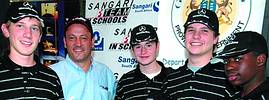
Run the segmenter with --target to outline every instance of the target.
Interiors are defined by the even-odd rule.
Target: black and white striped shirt
[[[228,99],[231,100],[269,100],[269,78],[267,78],[263,83],[258,86],[249,93],[243,97],[242,96],[241,98],[242,94],[243,91],[238,92],[230,98]]]
[[[56,100],[63,99],[63,93],[62,88],[59,82],[61,82],[60,81],[58,77],[54,71],[46,67],[39,63],[32,67],[23,67],[19,65],[16,64],[10,60],[8,56],[6,56],[0,60],[0,99],[3,100],[10,99],[15,100],[36,99],[49,100],[47,99]]]
[[[165,81],[163,89],[166,99],[177,100],[187,99],[198,100],[218,100],[230,97],[231,95],[231,90],[233,90],[232,86],[228,81],[225,74],[224,70],[224,66],[222,63],[210,64],[210,63],[200,69],[196,72],[195,73],[187,67],[187,61],[186,61],[184,66],[180,67],[173,73],[169,74],[166,81]]]
[[[160,62],[158,62],[162,67],[160,74],[159,74],[152,79],[150,79],[139,70],[139,66],[137,64],[136,69],[135,69],[123,75],[120,79],[118,83],[117,88],[115,100],[140,100],[153,99],[162,94],[161,89],[162,86],[165,79],[170,72],[174,70],[171,68],[165,68],[163,64]]]

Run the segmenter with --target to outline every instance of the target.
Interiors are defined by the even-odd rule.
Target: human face
[[[41,26],[40,21],[35,18],[27,17],[24,18],[15,23],[11,22],[9,22],[5,24],[3,24],[1,28],[2,28],[3,32],[6,37],[9,37],[10,47],[10,53],[15,55],[18,56],[18,55],[25,56],[32,56],[37,46],[40,41],[41,37]]]
[[[68,53],[70,57],[74,62],[79,63],[88,62],[90,60],[91,56],[91,51],[93,44],[93,39],[91,38],[91,34],[87,28],[87,27],[81,24],[73,24],[69,26],[66,31],[66,35],[64,41],[65,46],[67,49]]]
[[[206,26],[206,25],[198,23],[193,23],[188,26],[186,30],[185,37],[186,41],[185,42],[186,47],[189,53],[189,55],[206,55],[204,54],[212,55],[214,44],[216,44],[219,38],[214,36],[214,31],[213,31]]]
[[[225,67],[225,71],[227,75],[227,77],[231,84],[235,85],[236,86],[242,85],[255,83],[256,75],[259,71],[258,70],[258,65],[257,58],[258,57],[254,56],[251,52],[243,55],[240,55],[235,57],[227,58],[229,59],[224,59]]]
[[[159,48],[159,43],[146,41],[145,42],[141,42],[133,47],[133,52],[135,57],[139,64],[143,66],[148,66],[146,65],[152,64],[152,62],[156,61],[157,55]]]

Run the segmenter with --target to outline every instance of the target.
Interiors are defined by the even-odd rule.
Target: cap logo
[[[203,15],[207,14],[206,13],[206,10],[202,9],[198,11],[198,14]]]
[[[30,6],[28,7],[32,8],[32,4],[31,6],[28,2],[24,2],[23,5],[24,6]]]
[[[146,30],[146,27],[145,26],[141,26],[140,28],[139,26],[139,31],[141,31],[141,32]]]
[[[139,28],[139,32],[136,33],[137,35],[146,33],[150,33],[151,32],[146,30],[146,26],[140,26]]]

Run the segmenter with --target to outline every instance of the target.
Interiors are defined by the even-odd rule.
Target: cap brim
[[[234,49],[232,50],[224,50],[218,54],[217,54],[216,58],[223,58],[221,59],[225,58],[234,57],[240,55],[246,54],[247,53],[251,51],[247,49]]]
[[[188,22],[188,23],[184,25],[186,27],[190,25],[191,24],[198,23],[202,24],[206,26],[212,30],[213,30],[213,28],[209,26],[209,25],[204,22],[196,21],[191,21],[193,22]]]
[[[10,20],[15,23],[22,19],[26,17],[31,17],[35,18],[39,20],[41,24],[41,27],[44,27],[44,23],[43,18],[42,20],[39,16],[31,15],[22,15],[13,19],[11,18]]]

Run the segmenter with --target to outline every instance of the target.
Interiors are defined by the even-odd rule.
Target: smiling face
[[[133,52],[135,57],[139,64],[143,66],[148,66],[146,65],[152,64],[152,62],[156,61],[157,55],[159,48],[159,43],[153,42],[154,41],[148,42],[150,41],[143,41],[145,42],[140,42],[140,43],[134,46],[133,46],[132,50],[133,48]]]
[[[189,56],[202,55],[212,55],[213,51],[214,44],[216,44],[219,38],[214,36],[214,31],[213,31],[205,25],[200,23],[193,23],[186,27],[187,28],[185,34],[185,40],[186,38],[185,44],[187,49],[189,53]]]
[[[41,33],[42,29],[41,30],[41,25],[40,21],[35,18],[27,17],[24,18],[15,23],[9,22],[5,24],[3,24],[1,28],[2,28],[3,32],[6,37],[9,37],[10,47],[10,53],[15,55],[28,56],[32,56],[37,46],[40,41],[41,37]]]
[[[91,33],[89,31],[87,27],[81,24],[73,24],[69,26],[66,31],[66,35],[64,41],[65,46],[67,49],[68,53],[70,57],[75,63],[79,63],[88,62],[90,60],[91,56],[91,52],[94,40],[91,38]]]

